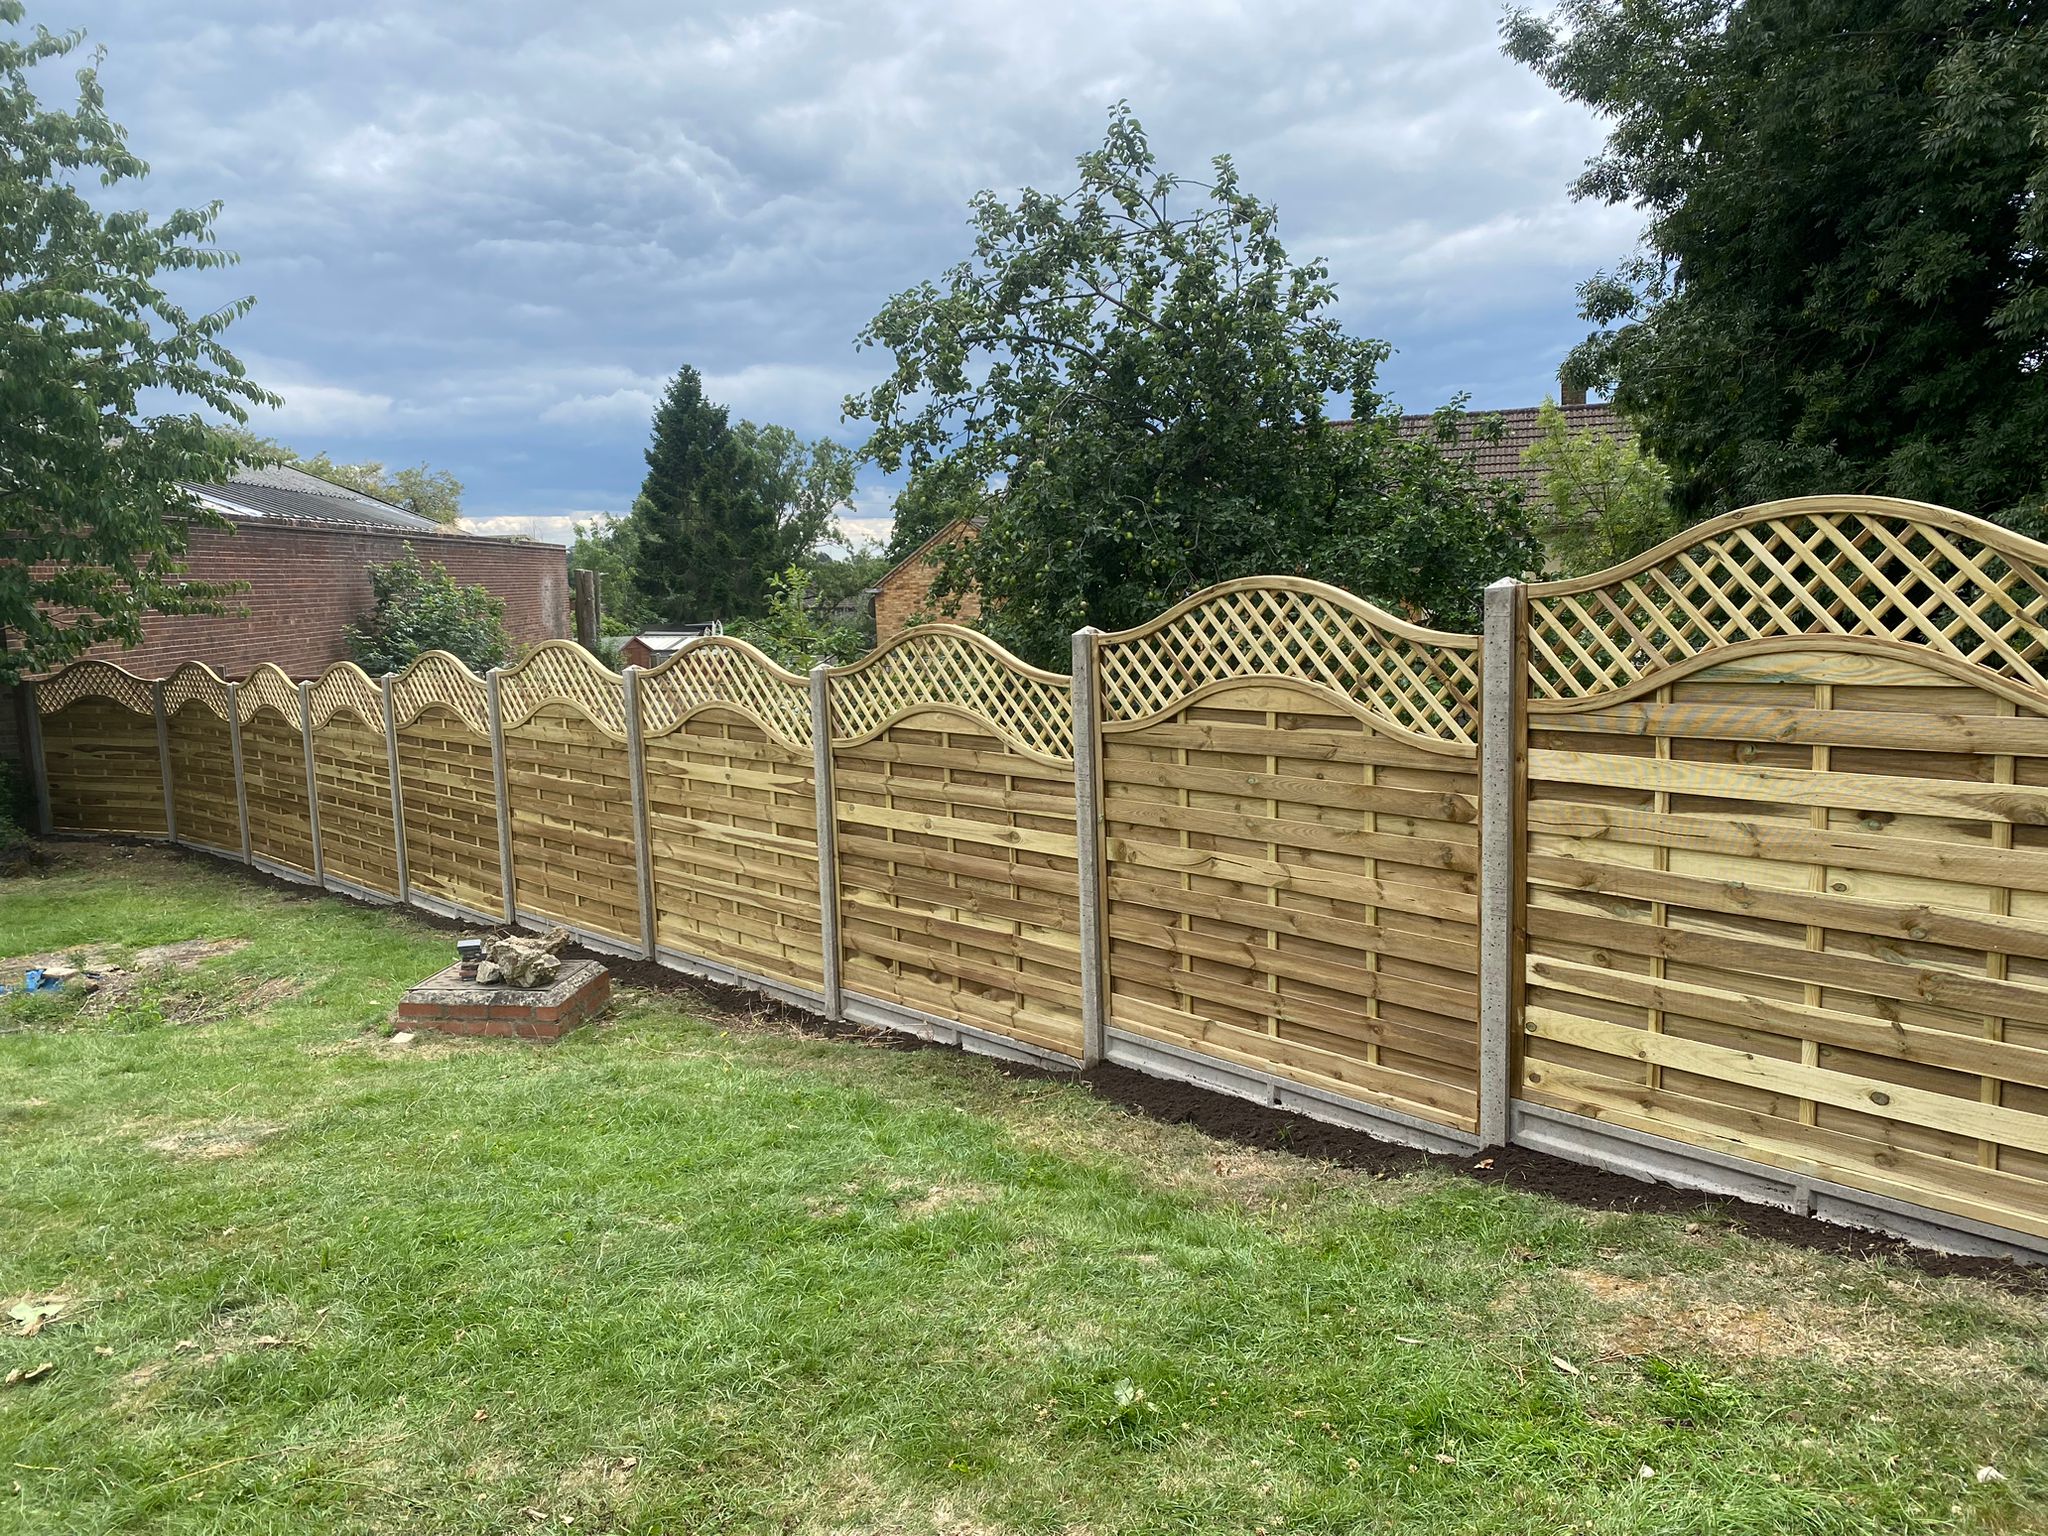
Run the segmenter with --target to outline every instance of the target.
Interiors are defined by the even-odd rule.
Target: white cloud
[[[465,531],[475,535],[505,538],[524,538],[567,546],[573,542],[575,524],[588,518],[585,513],[556,513],[558,514],[502,515],[461,518],[459,526]]]

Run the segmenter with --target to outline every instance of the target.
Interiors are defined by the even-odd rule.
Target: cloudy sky
[[[858,444],[839,402],[882,367],[853,337],[885,299],[966,254],[965,206],[977,188],[1068,187],[1075,155],[1099,143],[1109,105],[1128,98],[1167,167],[1199,174],[1215,152],[1233,154],[1249,188],[1278,205],[1290,252],[1330,259],[1348,326],[1398,349],[1384,377],[1404,409],[1427,410],[1462,390],[1489,408],[1535,403],[1584,327],[1575,317],[1574,284],[1631,246],[1633,216],[1568,200],[1565,186],[1600,139],[1597,124],[1498,53],[1493,0],[1244,0],[810,0],[785,6],[714,0],[352,0],[30,0],[30,20],[86,30],[108,52],[103,77],[112,110],[154,172],[138,201],[152,209],[222,199],[221,240],[243,260],[211,294],[254,293],[259,306],[231,335],[238,353],[287,404],[257,426],[302,451],[449,468],[464,481],[475,528],[566,540],[570,519],[625,510],[640,479],[649,415],[667,374],[689,361],[735,413]],[[861,488],[858,531],[886,532],[889,488],[871,474]]]

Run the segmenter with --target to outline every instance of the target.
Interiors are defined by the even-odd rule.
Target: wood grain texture
[[[155,721],[145,687],[141,711],[102,693],[84,694],[40,720],[53,828],[62,832],[97,832],[162,837],[166,824]]]
[[[1260,682],[1235,689],[1210,686],[1184,708],[1144,724],[1112,726],[1102,738],[1110,1022],[1114,1027],[1260,1069],[1374,1105],[1472,1132],[1477,1116],[1477,760],[1473,748],[1427,749],[1378,728],[1309,687]]]

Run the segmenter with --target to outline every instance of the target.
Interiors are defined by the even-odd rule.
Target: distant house
[[[203,503],[228,519],[228,528],[195,530],[183,566],[193,581],[248,583],[231,604],[244,612],[227,616],[147,615],[139,646],[102,645],[90,651],[146,676],[163,675],[183,661],[202,661],[230,679],[244,677],[261,662],[273,662],[295,677],[310,677],[347,655],[344,631],[373,604],[369,568],[401,559],[408,546],[421,558],[441,562],[457,582],[484,586],[505,603],[507,632],[521,646],[568,635],[570,615],[565,548],[555,544],[467,535],[385,501],[289,467],[247,468],[221,484],[187,486]]]
[[[940,571],[938,562],[947,547],[974,534],[974,526],[965,519],[956,519],[922,542],[880,578],[874,589],[875,640],[878,646],[909,627],[916,618],[927,616],[942,617],[948,621],[971,624],[982,612],[977,595],[971,591],[960,597],[956,611],[941,616],[932,614],[931,591]]]
[[[956,520],[922,543],[880,579],[875,598],[876,643],[881,644],[908,626],[912,618],[930,612],[930,590],[938,574],[938,558],[950,543],[974,536],[974,526],[965,520]],[[1472,463],[1480,478],[1518,483],[1531,497],[1541,490],[1541,472],[1521,461],[1523,452],[1539,438],[1540,406],[1464,412],[1467,423],[1498,417],[1504,433],[1497,441],[1462,440],[1445,451]],[[1611,403],[1585,401],[1585,391],[1566,385],[1560,391],[1560,407],[1571,429],[1622,437],[1632,435]],[[1433,438],[1435,417],[1427,412],[1401,416],[1397,429],[1400,436],[1412,440]],[[962,598],[956,615],[945,616],[969,624],[981,613],[977,596],[971,592]]]
[[[691,640],[725,632],[721,621],[712,621],[647,631],[626,638],[617,649],[621,664],[646,668],[656,666]]]

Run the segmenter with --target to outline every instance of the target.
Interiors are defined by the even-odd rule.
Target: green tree
[[[934,458],[914,471],[893,502],[893,524],[886,552],[892,564],[903,559],[936,534],[957,521],[979,522],[986,514],[992,494],[985,480],[973,473],[964,459]]]
[[[726,632],[753,645],[790,670],[804,672],[820,661],[836,663],[849,660],[867,650],[866,639],[858,627],[824,615],[811,590],[811,574],[800,566],[792,566],[770,579],[770,599],[764,614],[732,625]]]
[[[1576,371],[1606,388],[1674,474],[1674,498],[1686,519],[1781,495],[1826,491],[1884,492],[1931,500],[2041,528],[2048,486],[2048,31],[2036,6],[1963,0],[1569,0],[1542,15],[1516,10],[1504,22],[1504,47],[1562,93],[1611,121],[1607,146],[1576,181],[1574,195],[1643,208],[1648,224],[1638,256],[1583,286],[1584,316],[1602,327],[1573,353]]]
[[[699,372],[685,365],[671,381],[656,412],[645,480],[633,512],[636,546],[632,568],[635,586],[645,606],[662,622],[681,623],[760,616],[771,602],[771,584],[790,564],[803,561],[836,532],[838,513],[853,494],[853,456],[830,441],[807,442],[786,427],[729,421],[727,408],[705,399]]]
[[[1531,500],[1531,526],[1543,549],[1546,571],[1556,576],[1575,576],[1605,570],[1670,537],[1680,526],[1670,500],[1670,472],[1655,455],[1644,450],[1632,435],[1572,428],[1563,411],[1547,399],[1539,410],[1539,437],[1522,452],[1522,461],[1540,471],[1540,491]]]
[[[639,526],[632,515],[621,517],[605,515],[575,524],[568,560],[570,572],[588,569],[599,573],[600,612],[603,635],[628,636],[652,626],[656,621],[641,597],[632,576],[638,558]]]
[[[1524,568],[1530,546],[1514,494],[1478,483],[1465,462],[1399,439],[1374,382],[1387,345],[1346,335],[1330,312],[1336,297],[1324,263],[1293,264],[1277,235],[1275,210],[1245,192],[1228,157],[1217,158],[1206,184],[1161,172],[1138,122],[1120,106],[1101,149],[1080,157],[1078,188],[1060,196],[1026,189],[1013,206],[984,191],[973,201],[974,255],[944,276],[895,296],[859,338],[894,355],[888,377],[845,403],[849,416],[873,423],[865,454],[890,472],[909,469],[907,496],[941,508],[979,500],[982,531],[950,551],[937,595],[970,582],[982,594],[985,628],[1024,657],[1058,665],[1078,625],[1126,626],[1211,581],[1264,572],[1312,574],[1441,624],[1471,624],[1485,579]],[[1327,419],[1332,396],[1350,400],[1356,427]]]
[[[193,413],[145,409],[145,402],[191,402],[233,422],[277,398],[253,384],[221,338],[251,304],[246,298],[196,317],[174,302],[160,283],[167,275],[226,267],[235,257],[212,244],[218,203],[153,220],[141,212],[101,212],[80,189],[84,180],[112,186],[142,179],[148,170],[108,115],[95,60],[77,73],[77,103],[69,111],[44,107],[31,86],[30,71],[71,54],[83,34],[25,30],[20,0],[0,0],[0,271],[0,376],[7,397],[0,411],[0,681],[55,666],[99,641],[138,642],[145,613],[219,613],[237,587],[183,581],[180,561],[194,529],[225,525],[182,486],[219,481],[248,460],[237,443]]]
[[[458,585],[440,562],[422,561],[407,545],[401,560],[369,568],[374,601],[369,612],[346,632],[350,656],[372,676],[399,671],[424,652],[438,649],[450,652],[479,674],[506,662],[513,647],[504,627],[504,604],[482,585]]]

